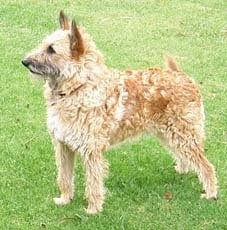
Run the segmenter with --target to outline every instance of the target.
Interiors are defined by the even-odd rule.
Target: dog
[[[82,156],[84,162],[86,183],[85,194],[88,204],[86,211],[90,214],[95,214],[102,211],[105,196],[104,181],[108,168],[108,164],[104,158],[104,153],[110,146],[122,141],[127,138],[132,137],[144,132],[154,135],[171,151],[176,164],[175,168],[178,173],[186,173],[192,170],[196,172],[205,192],[202,196],[207,199],[217,199],[217,181],[214,167],[204,155],[204,142],[205,138],[204,125],[204,108],[199,88],[193,80],[185,74],[175,60],[171,56],[166,56],[166,68],[152,68],[145,70],[132,70],[120,71],[109,68],[105,65],[103,57],[90,36],[83,27],[77,26],[75,20],[71,20],[61,11],[59,16],[60,28],[45,38],[39,47],[27,55],[22,62],[33,75],[41,76],[45,81],[44,95],[46,100],[47,114],[47,126],[55,149],[56,163],[58,171],[57,180],[61,194],[59,198],[54,198],[54,202],[58,205],[68,204],[73,198],[73,171],[75,154]]]

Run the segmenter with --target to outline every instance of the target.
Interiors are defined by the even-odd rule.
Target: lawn
[[[227,0],[124,0],[82,0],[72,1],[0,0],[0,67],[1,71],[0,100],[0,229],[48,229],[107,230],[111,229],[148,230],[195,230],[219,230],[227,229],[227,114],[226,100],[227,90],[227,25]],[[61,9],[75,18],[78,24],[85,26],[104,55],[107,64],[113,68],[124,69],[148,68],[152,66],[163,66],[163,55],[167,53],[175,56],[182,68],[200,84],[206,111],[206,155],[216,168],[219,185],[219,199],[215,201],[200,200],[201,187],[195,174],[179,175],[174,171],[173,162],[167,151],[155,140],[144,136],[134,142],[130,141],[107,152],[106,157],[110,164],[110,172],[106,185],[108,189],[104,210],[101,214],[90,216],[85,213],[86,202],[83,197],[84,187],[83,167],[79,158],[75,168],[76,193],[74,201],[69,205],[60,208],[54,204],[52,199],[59,193],[56,183],[56,171],[53,150],[45,125],[45,104],[42,92],[42,82],[34,82],[29,78],[27,70],[21,65],[21,61],[27,52],[40,43],[43,38],[58,27],[58,14]]]

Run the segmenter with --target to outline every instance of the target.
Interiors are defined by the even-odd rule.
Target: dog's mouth
[[[36,71],[35,71],[31,68],[29,68],[29,71],[33,74],[41,76],[42,74]]]
[[[41,73],[36,71],[36,68],[34,71],[33,68],[29,68],[28,66],[29,71],[33,74],[41,76],[42,74]]]

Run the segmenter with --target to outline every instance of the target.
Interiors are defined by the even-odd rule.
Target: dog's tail
[[[169,55],[165,55],[166,68],[170,70],[179,72],[183,70],[181,68],[174,58]]]

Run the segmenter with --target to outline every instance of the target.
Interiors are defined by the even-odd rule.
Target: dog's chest
[[[56,139],[60,141],[64,141],[64,135],[65,137],[64,130],[65,130],[64,125],[59,115],[59,112],[54,108],[49,108],[47,111],[47,126],[48,130],[52,136]]]

